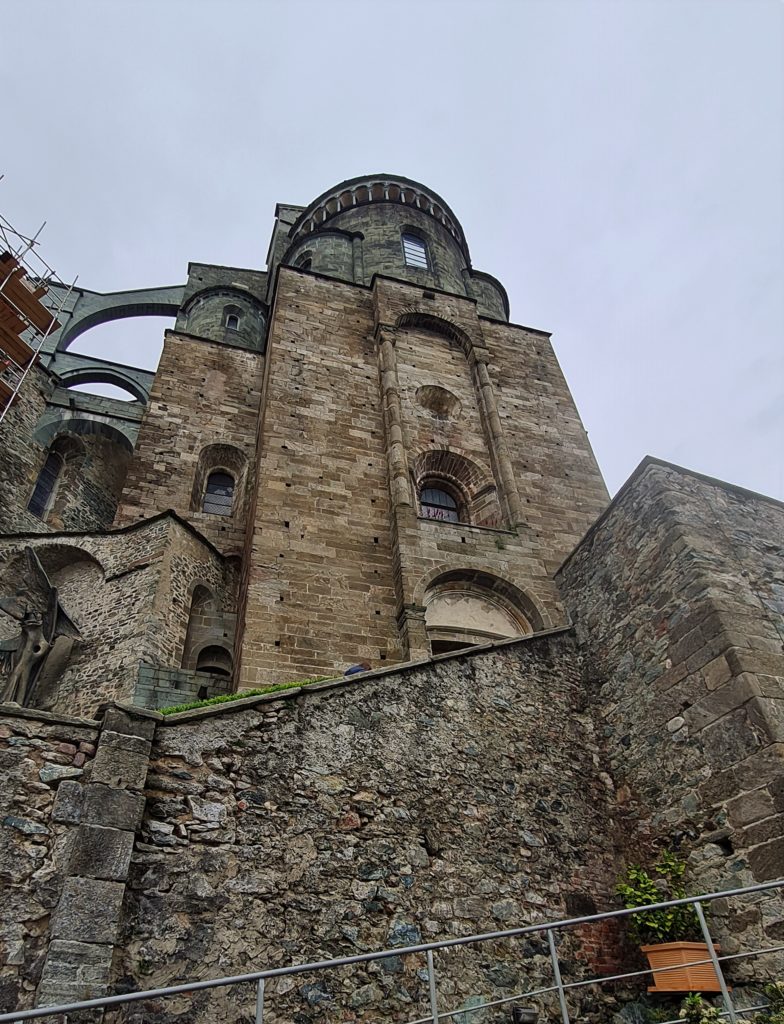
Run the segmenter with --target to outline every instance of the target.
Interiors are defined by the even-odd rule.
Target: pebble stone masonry
[[[734,888],[784,874],[784,509],[779,502],[647,457],[611,503],[546,331],[511,323],[506,292],[495,276],[473,269],[465,235],[454,213],[432,189],[405,178],[375,174],[342,182],[306,207],[278,204],[265,271],[191,263],[185,285],[103,295],[80,291],[63,334],[31,373],[1,429],[0,594],[36,604],[24,567],[31,547],[81,635],[54,641],[28,707],[0,704],[0,1010],[11,1010],[502,928],[613,906],[614,883],[624,864],[673,845],[686,860],[695,890]],[[276,1022],[407,1020],[429,1013],[422,960],[402,956],[326,979],[280,980],[269,986],[268,1016]],[[439,990],[446,1006],[465,1010],[549,980],[547,946],[535,940],[440,957]],[[109,318],[163,312],[173,316],[156,373],[65,352],[70,339]],[[252,1020],[250,991],[221,991],[105,1012],[106,1021],[160,1023]],[[769,893],[746,904],[719,900],[710,921],[725,952],[784,942],[782,897]],[[635,969],[637,956],[620,931],[610,927],[573,934],[560,949],[565,974]],[[640,997],[641,987],[573,995],[575,1016],[598,1024]],[[736,961],[730,971],[738,998],[751,998],[782,961]],[[293,688],[163,716],[160,708],[288,681]],[[44,465],[54,452],[59,469],[42,514],[27,507]],[[89,378],[131,388],[129,404],[71,390]],[[408,266],[402,236],[413,236],[426,255]],[[474,1012],[463,1024],[506,1021],[506,1011]],[[423,493],[436,488],[455,511],[445,516]],[[20,626],[3,614],[0,640],[12,641]],[[369,671],[343,679],[344,668],[361,661]]]

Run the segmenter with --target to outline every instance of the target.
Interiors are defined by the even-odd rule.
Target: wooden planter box
[[[648,987],[648,992],[717,992],[722,991],[713,965],[710,961],[707,946],[699,942],[673,942],[641,947],[647,958],[653,973],[653,985]],[[662,971],[661,968],[675,968],[675,965],[682,965],[701,960],[708,960],[707,963]],[[720,952],[720,946],[715,945],[716,952]]]

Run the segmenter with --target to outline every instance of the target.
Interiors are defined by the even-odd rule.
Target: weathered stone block
[[[784,863],[784,837],[780,837],[751,849],[748,853],[748,861],[756,881],[761,882],[775,879],[781,876]]]
[[[155,734],[156,721],[150,717],[139,715],[135,715],[115,706],[107,709],[104,716],[103,723],[102,742],[106,731],[142,738],[146,740],[151,740]]]
[[[719,769],[731,766],[751,755],[761,746],[760,738],[749,722],[745,710],[741,709],[726,715],[702,731],[705,752],[710,764]]]
[[[80,824],[71,838],[71,848],[67,868],[70,874],[91,878],[113,880],[122,880],[126,879],[134,842],[134,833],[94,825]]]
[[[37,1003],[43,1006],[100,997],[106,993],[111,972],[112,953],[113,947],[108,944],[99,944],[59,939],[51,940],[37,995]]]
[[[744,793],[728,802],[727,807],[731,822],[735,827],[744,826],[774,814],[776,809],[772,795],[767,788],[760,788],[750,792]]]
[[[92,763],[90,781],[101,783],[113,788],[139,790],[143,789],[149,764],[149,754],[101,743]]]
[[[125,886],[123,882],[76,877],[70,877],[65,880],[61,897],[52,920],[51,933],[54,938],[73,940],[91,943],[111,943],[115,941]]]
[[[52,812],[52,820],[57,823],[64,824],[78,824],[81,818],[83,799],[83,785],[75,781],[66,779],[59,784]]]
[[[97,782],[86,788],[82,815],[84,822],[134,832],[139,828],[144,810],[145,800],[144,796],[125,789],[115,789]]]

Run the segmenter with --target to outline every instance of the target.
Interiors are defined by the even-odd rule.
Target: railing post
[[[260,978],[257,983],[256,1004],[255,1024],[263,1024],[264,996],[265,986],[265,982],[264,978]]]
[[[693,905],[697,915],[705,942],[719,982],[724,1003],[731,1023],[736,1024],[737,1018],[715,948],[707,924],[701,904],[698,900]]]
[[[547,929],[547,935],[549,947],[555,982],[557,987],[560,1007],[563,1024],[570,1024],[570,1020],[567,1006],[565,996],[556,949],[555,941],[552,929]]]
[[[439,1024],[436,988],[434,961],[432,949],[427,949],[427,961],[429,988],[430,1005],[431,1009],[432,1024]]]

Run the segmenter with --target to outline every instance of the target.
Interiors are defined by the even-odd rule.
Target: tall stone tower
[[[553,582],[554,572],[607,502],[606,490],[546,332],[510,323],[507,295],[499,280],[473,268],[463,228],[439,194],[406,178],[378,174],[342,182],[304,207],[277,205],[266,272],[191,263],[186,286],[107,296],[79,291],[63,327],[51,340],[48,367],[40,373],[38,423],[31,417],[22,459],[27,479],[4,520],[40,533],[80,531],[73,551],[89,548],[123,613],[122,622],[106,623],[106,598],[89,598],[73,582],[71,600],[87,612],[85,649],[68,663],[59,700],[80,689],[97,655],[103,668],[83,709],[103,695],[157,705],[186,696],[337,673],[358,662],[374,668],[563,625],[566,617]],[[109,318],[162,311],[177,312],[154,377],[128,367],[72,355],[67,347],[82,331]],[[52,451],[66,439],[70,445],[104,445],[92,458],[65,455],[61,477],[35,515],[28,500]],[[66,390],[91,378],[137,387],[134,406]],[[101,504],[86,497],[70,519],[57,512],[89,466],[103,485]],[[71,556],[43,551],[40,556],[56,576]],[[155,517],[164,540],[148,538]],[[158,560],[148,560],[150,543],[161,548]]]

